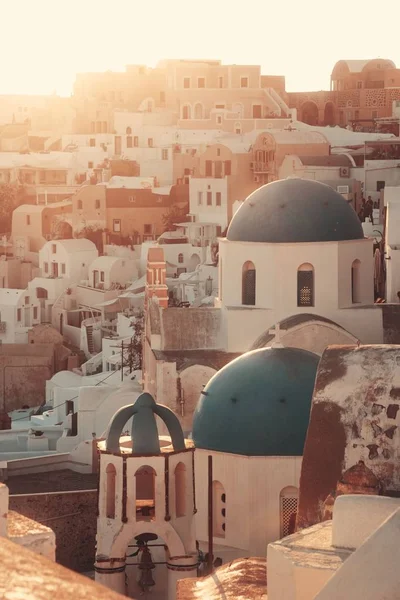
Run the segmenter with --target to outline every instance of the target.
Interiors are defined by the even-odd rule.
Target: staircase
[[[283,99],[279,95],[273,88],[265,88],[265,91],[278,109],[276,111],[279,116],[283,118],[290,116],[290,109]]]
[[[88,349],[89,354],[93,355],[94,353],[93,331],[93,326],[91,325],[87,325],[86,328],[87,343]]]

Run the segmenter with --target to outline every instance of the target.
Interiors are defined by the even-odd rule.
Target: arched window
[[[179,255],[178,253],[178,263],[180,263],[180,264],[184,262],[184,256],[181,252]]]
[[[308,263],[304,263],[298,268],[297,275],[297,304],[299,307],[306,306],[310,307],[314,305],[314,269],[312,265]]]
[[[137,520],[153,520],[155,516],[155,483],[156,471],[151,467],[146,465],[138,469],[135,474],[136,482],[136,516]]]
[[[127,135],[131,135],[132,134],[132,130],[131,127],[127,127],[126,129],[126,133]]]
[[[295,530],[297,510],[298,506],[298,489],[293,486],[289,486],[282,489],[280,493],[280,537],[282,538],[292,534]]]
[[[115,519],[115,506],[116,484],[116,470],[114,465],[110,463],[106,468],[106,514],[107,518]]]
[[[203,108],[202,104],[198,103],[194,105],[194,118],[197,119],[203,119]]]
[[[242,134],[242,127],[240,122],[236,122],[235,125],[235,133],[238,134]]]
[[[352,297],[352,303],[357,303],[361,302],[361,279],[360,275],[362,274],[360,272],[361,262],[357,259],[353,261],[351,269],[351,275]]]
[[[226,496],[224,488],[222,484],[218,481],[213,481],[212,485],[213,501],[213,535],[217,537],[225,537],[226,531]]]
[[[182,109],[182,119],[186,120],[187,119],[191,119],[191,106],[189,105],[184,105]]]
[[[256,303],[256,272],[254,264],[250,261],[247,261],[242,268],[242,304],[245,305],[254,306]]]
[[[175,469],[175,505],[176,517],[180,517],[185,516],[186,512],[186,468],[184,464],[179,462]]]

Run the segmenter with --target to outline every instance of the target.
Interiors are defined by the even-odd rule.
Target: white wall
[[[385,247],[387,260],[385,261],[387,273],[386,288],[388,302],[398,302],[397,292],[400,291],[400,187],[387,187],[384,194],[385,204],[387,208],[386,221],[386,245]]]
[[[302,457],[251,457],[196,449],[195,458],[195,468],[196,482],[207,482],[208,472],[208,456],[213,455],[213,480],[218,481],[223,485],[226,495],[226,523],[225,537],[214,537],[215,544],[241,550],[240,556],[264,556],[267,544],[280,538],[280,493],[287,486],[299,487],[299,483]],[[208,538],[208,492],[207,485],[196,485],[196,496],[198,512],[196,516],[196,531],[198,540],[205,542]]]
[[[221,226],[222,231],[226,228],[228,223],[228,182],[227,177],[219,179],[211,178],[190,178],[189,187],[190,214],[195,215],[196,221],[208,223],[215,223]],[[221,196],[221,205],[217,207],[216,200],[216,195],[218,192]],[[211,193],[211,206],[207,202],[207,193]]]

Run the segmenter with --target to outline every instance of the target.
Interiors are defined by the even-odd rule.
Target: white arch
[[[144,533],[152,533],[163,539],[168,547],[170,557],[181,556],[187,555],[183,542],[176,531],[169,522],[141,521],[136,522],[132,517],[128,523],[124,524],[118,535],[115,537],[111,547],[109,556],[118,558],[126,555],[128,545],[133,538]]]

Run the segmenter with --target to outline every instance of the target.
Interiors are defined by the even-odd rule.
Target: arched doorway
[[[196,268],[200,263],[200,258],[198,254],[194,253],[191,257],[189,261],[188,270],[190,272],[194,271]]]
[[[36,290],[36,296],[39,300],[40,304],[40,319],[41,323],[47,322],[47,309],[48,291],[44,288],[38,287]]]
[[[296,522],[295,522],[298,506],[298,489],[293,486],[287,486],[281,490],[280,495],[280,537],[283,538],[294,533]]]
[[[324,125],[327,126],[334,126],[335,124],[335,108],[333,102],[327,102],[325,106],[324,113]]]
[[[310,125],[318,125],[318,108],[315,102],[307,101],[301,106],[300,117],[300,121]]]

